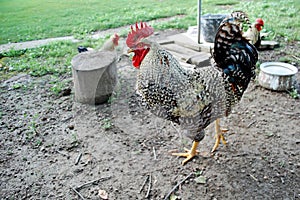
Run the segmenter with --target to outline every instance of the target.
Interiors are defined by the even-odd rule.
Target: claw
[[[186,159],[182,161],[182,165],[184,165],[190,160],[194,157],[200,153],[196,150],[199,143],[200,142],[196,142],[194,141],[191,149],[190,150],[186,149],[185,148],[186,153],[173,153],[171,154],[175,156],[186,157]]]

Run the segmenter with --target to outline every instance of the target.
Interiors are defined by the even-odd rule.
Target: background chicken
[[[198,153],[196,149],[199,143],[204,137],[204,130],[211,122],[216,121],[216,141],[213,151],[218,147],[220,140],[226,143],[219,125],[219,117],[226,116],[230,113],[231,108],[242,96],[247,87],[250,80],[255,74],[255,64],[257,61],[257,52],[254,46],[246,39],[242,35],[239,25],[235,24],[229,17],[219,28],[215,40],[215,44],[212,62],[212,66],[202,68],[198,68],[193,71],[189,71],[182,67],[176,59],[167,51],[161,48],[157,43],[147,39],[154,32],[153,28],[144,23],[134,25],[135,29],[131,26],[131,31],[128,35],[126,42],[127,46],[130,48],[128,52],[133,52],[132,64],[138,69],[137,82],[137,92],[140,96],[151,112],[158,116],[172,121],[180,125],[186,134],[193,139],[193,143],[192,148],[185,153],[174,153],[173,155],[187,157],[182,163],[183,165]]]
[[[257,18],[256,20],[248,29],[243,35],[246,38],[258,49],[261,43],[261,39],[260,32],[261,31],[263,26],[264,26],[264,22],[261,18]]]
[[[110,36],[110,37],[103,45],[100,50],[114,51],[116,46],[118,46],[119,36],[117,33],[114,33],[114,34]]]
[[[109,39],[105,41],[100,50],[113,51],[114,51],[116,46],[118,46],[119,36],[116,32],[115,34],[111,35]],[[80,53],[84,52],[93,50],[95,49],[88,47],[80,46],[77,48],[79,53]]]
[[[247,14],[245,12],[241,11],[235,11],[231,13],[231,14],[228,18],[234,19],[235,22],[240,26],[241,30],[243,30],[243,26],[245,23],[248,28],[247,31],[243,33],[243,36],[247,39],[248,39],[250,43],[251,43],[257,48],[259,48],[261,41],[260,31],[261,31],[264,25],[264,21],[260,18],[257,18],[254,23],[251,24]]]

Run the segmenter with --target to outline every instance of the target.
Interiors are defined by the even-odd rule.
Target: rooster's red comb
[[[119,36],[117,33],[113,33],[115,34],[111,36],[113,44],[116,46],[118,46],[118,42],[120,37]]]
[[[257,18],[256,20],[256,24],[258,24],[262,26],[264,26],[264,22],[261,18]]]
[[[129,32],[127,37],[126,42],[127,46],[130,48],[134,46],[143,38],[145,38],[149,36],[154,33],[154,31],[153,27],[149,26],[144,22],[141,22],[139,27],[137,22],[135,25],[135,31],[132,25],[131,28],[131,32]]]

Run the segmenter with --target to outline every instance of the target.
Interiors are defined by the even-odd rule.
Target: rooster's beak
[[[133,49],[129,49],[128,48],[127,53],[131,53],[135,51]]]

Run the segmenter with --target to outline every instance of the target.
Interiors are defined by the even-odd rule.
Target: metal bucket
[[[260,71],[258,79],[259,80],[259,84],[264,87],[272,90],[281,91],[285,91],[291,89],[292,86],[294,82],[294,76],[298,71],[298,69],[294,66],[287,63],[277,62],[265,62],[260,65]]]
[[[203,37],[206,42],[210,42],[213,43],[215,38],[216,33],[220,24],[227,15],[217,14],[206,14],[201,17],[201,32]]]

